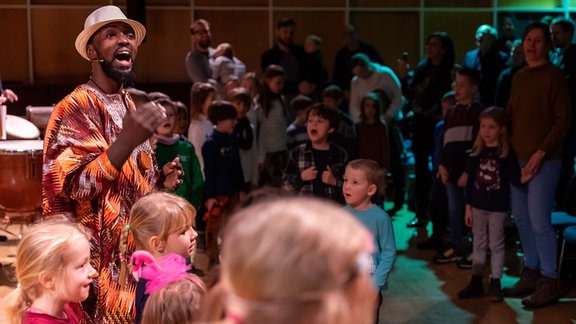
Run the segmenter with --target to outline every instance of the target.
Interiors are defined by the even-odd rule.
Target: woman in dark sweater
[[[571,101],[567,82],[561,70],[548,61],[548,54],[551,44],[549,27],[542,23],[537,22],[526,26],[523,38],[523,47],[527,66],[516,73],[512,83],[511,94],[507,107],[510,114],[512,136],[511,143],[517,153],[522,174],[531,178],[524,189],[512,184],[511,189],[512,212],[519,232],[524,255],[524,270],[520,279],[513,287],[504,289],[504,294],[510,296],[532,295],[522,301],[524,305],[531,308],[542,307],[558,301],[557,274],[557,242],[556,233],[551,224],[551,213],[554,202],[554,195],[559,177],[561,165],[561,144],[569,126],[571,118]]]

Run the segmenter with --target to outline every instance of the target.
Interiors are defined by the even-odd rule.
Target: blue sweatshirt
[[[371,208],[364,210],[355,210],[350,205],[346,205],[345,209],[352,213],[373,235],[375,250],[372,255],[374,266],[371,276],[376,289],[379,291],[387,287],[387,281],[396,257],[396,248],[394,234],[391,220],[385,211],[373,204]]]

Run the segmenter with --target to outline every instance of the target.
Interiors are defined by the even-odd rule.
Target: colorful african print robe
[[[122,128],[123,119],[129,109],[135,109],[133,101],[127,93],[108,95],[84,83],[56,105],[47,127],[44,146],[43,183],[43,213],[45,217],[58,214],[70,214],[87,228],[91,234],[91,261],[99,275],[94,280],[88,299],[83,303],[85,321],[97,323],[132,323],[135,313],[134,305],[135,283],[130,275],[124,283],[119,282],[120,259],[118,249],[120,235],[127,222],[130,209],[138,198],[154,190],[159,173],[153,151],[148,141],[144,142],[135,149],[120,170],[115,169],[108,158],[106,151],[111,143],[115,142]]]

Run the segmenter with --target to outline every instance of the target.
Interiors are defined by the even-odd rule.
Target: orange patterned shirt
[[[138,198],[156,189],[156,184],[159,174],[153,150],[147,141],[136,147],[121,169],[117,170],[111,163],[106,153],[109,146],[115,141],[121,130],[123,119],[129,109],[135,109],[133,101],[127,93],[108,95],[89,85],[82,84],[55,106],[47,127],[44,148],[43,181],[42,185],[43,199],[43,215],[47,217],[57,214],[71,214],[90,231],[92,236],[91,245],[91,263],[98,272],[88,298],[83,304],[85,322],[104,323],[132,323],[135,313],[134,303],[135,283],[129,275],[125,285],[120,285],[119,280],[120,259],[118,252],[118,245],[121,232],[128,220],[129,211]]]

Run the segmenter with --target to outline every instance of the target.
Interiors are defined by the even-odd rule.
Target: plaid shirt
[[[289,158],[283,173],[282,184],[282,188],[287,191],[296,192],[300,195],[304,195],[309,196],[313,195],[313,181],[303,181],[301,177],[301,172],[306,169],[315,165],[312,147],[310,140],[294,148],[290,153]],[[331,169],[337,182],[337,186],[326,185],[323,197],[339,202],[343,202],[342,188],[343,180],[343,176],[348,157],[346,151],[338,145],[330,144],[328,165]],[[319,170],[319,177],[321,175]]]

